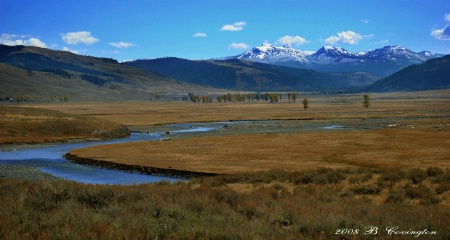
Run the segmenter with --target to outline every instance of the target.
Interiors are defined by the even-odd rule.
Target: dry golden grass
[[[450,91],[430,91],[432,92],[408,93],[373,94],[370,109],[363,109],[361,95],[309,96],[311,104],[307,111],[302,110],[299,103],[260,103],[195,104],[186,102],[101,103],[86,105],[75,104],[44,106],[72,113],[91,115],[127,125],[133,129],[143,129],[147,126],[158,124],[192,122],[238,120],[284,119],[287,124],[300,126],[309,121],[351,125],[366,120],[376,120],[383,125],[383,129],[350,131],[346,130],[297,132],[285,133],[265,133],[263,129],[257,134],[224,133],[228,130],[218,132],[214,135],[185,139],[174,139],[170,141],[133,143],[110,146],[100,146],[74,151],[70,153],[81,157],[127,164],[188,170],[201,172],[230,173],[267,170],[272,169],[297,170],[321,167],[338,167],[359,166],[383,168],[426,168],[430,166],[450,167]],[[389,129],[388,124],[399,124]]]
[[[450,118],[450,90],[443,90],[439,91],[431,91],[403,93],[370,94],[372,104],[367,110],[363,108],[363,94],[321,95],[316,95],[308,93],[300,93],[296,103],[288,103],[286,98],[279,103],[275,104],[264,102],[224,103],[196,103],[175,101],[163,102],[89,102],[59,103],[31,105],[33,107],[52,109],[71,114],[94,116],[103,119],[126,125],[132,128],[138,126],[146,126],[173,123],[200,122],[206,122],[236,120],[292,119],[341,120],[372,118],[408,118],[412,117],[431,118]],[[310,104],[308,110],[304,111],[301,102],[302,98],[308,98]]]
[[[70,139],[89,138],[109,138],[124,137],[128,135],[129,131],[121,126],[122,125],[92,117],[72,115],[45,109],[27,108],[15,106],[0,106],[0,144],[31,143],[39,143],[65,141]]]
[[[118,163],[203,172],[226,174],[253,171],[264,171],[273,169],[282,170],[297,171],[320,167],[344,167],[355,166],[404,169],[411,168],[426,168],[430,166],[437,166],[450,169],[450,141],[448,128],[444,130],[396,129],[355,131],[316,132],[285,134],[242,134],[222,136],[210,136],[162,141],[131,143],[116,145],[107,145],[75,150],[70,153],[81,157]]]

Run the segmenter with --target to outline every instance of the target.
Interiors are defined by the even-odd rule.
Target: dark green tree
[[[309,102],[306,98],[302,101],[304,109],[305,109],[306,111],[309,106]]]
[[[369,95],[365,94],[367,95],[364,95],[364,99],[363,106],[364,107],[367,109],[371,104],[370,98]]]

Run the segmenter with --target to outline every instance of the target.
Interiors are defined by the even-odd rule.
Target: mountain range
[[[142,60],[120,63],[113,59],[79,55],[68,52],[28,46],[12,46],[0,45],[0,97],[15,96],[44,100],[63,99],[62,95],[71,100],[147,100],[153,98],[178,98],[186,95],[190,92],[198,94],[221,94],[228,91],[326,91],[330,90],[357,91],[412,91],[450,88],[450,55],[442,56],[427,52],[415,53],[400,47],[387,47],[372,51],[356,53],[352,53],[340,48],[324,47],[313,53],[306,53],[287,47],[275,47],[267,45],[261,49],[259,55],[252,55],[260,61],[250,61],[250,56],[229,58],[218,60],[190,60],[171,57],[147,60]],[[264,63],[268,59],[293,63],[294,55],[303,60],[305,64],[319,65],[344,68],[342,64],[360,64],[356,71],[320,71],[309,68],[297,68]],[[396,66],[396,72],[382,79],[362,70],[368,69],[368,62],[379,67],[383,64]],[[408,59],[410,63],[406,68],[391,61],[405,63]],[[428,60],[424,59],[432,56],[437,57]],[[258,52],[253,48],[252,53]]]
[[[316,52],[299,50],[286,46],[279,47],[269,44],[263,44],[262,46],[257,47],[238,55],[225,58],[226,59],[236,59],[253,61],[276,65],[310,69],[321,72],[365,72],[380,78],[385,77],[403,68],[413,64],[418,64],[430,59],[439,57],[444,55],[424,51],[417,53],[405,48],[398,46],[387,46],[378,49],[354,53],[346,50],[340,47],[325,46],[317,50]]]

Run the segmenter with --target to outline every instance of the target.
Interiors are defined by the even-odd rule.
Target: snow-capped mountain
[[[253,48],[252,50],[243,53],[243,54],[233,57],[232,58],[240,59],[245,60],[249,60],[271,64],[278,63],[297,62],[307,64],[311,63],[307,56],[311,55],[315,52],[309,51],[304,51],[295,49],[290,47],[286,45],[282,47],[277,47],[270,44],[264,43],[262,46]]]
[[[332,72],[367,72],[378,77],[383,77],[393,73],[409,65],[421,63],[429,59],[444,56],[441,54],[435,54],[428,51],[424,51],[417,53],[405,48],[398,46],[388,46],[378,49],[354,53],[340,47],[324,46],[315,52],[299,50],[286,46],[278,47],[266,43],[261,46],[252,49],[236,56],[229,57],[233,59],[247,60],[277,65],[311,69],[319,71]]]

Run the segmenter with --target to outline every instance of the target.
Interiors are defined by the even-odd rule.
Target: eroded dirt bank
[[[87,165],[113,169],[130,172],[135,172],[154,175],[158,175],[170,177],[181,178],[203,177],[208,176],[214,176],[219,175],[214,173],[200,172],[173,169],[169,168],[160,168],[148,166],[132,165],[128,164],[114,163],[114,162],[98,160],[90,158],[84,158],[68,153],[63,156],[69,161],[80,164],[85,164]]]

